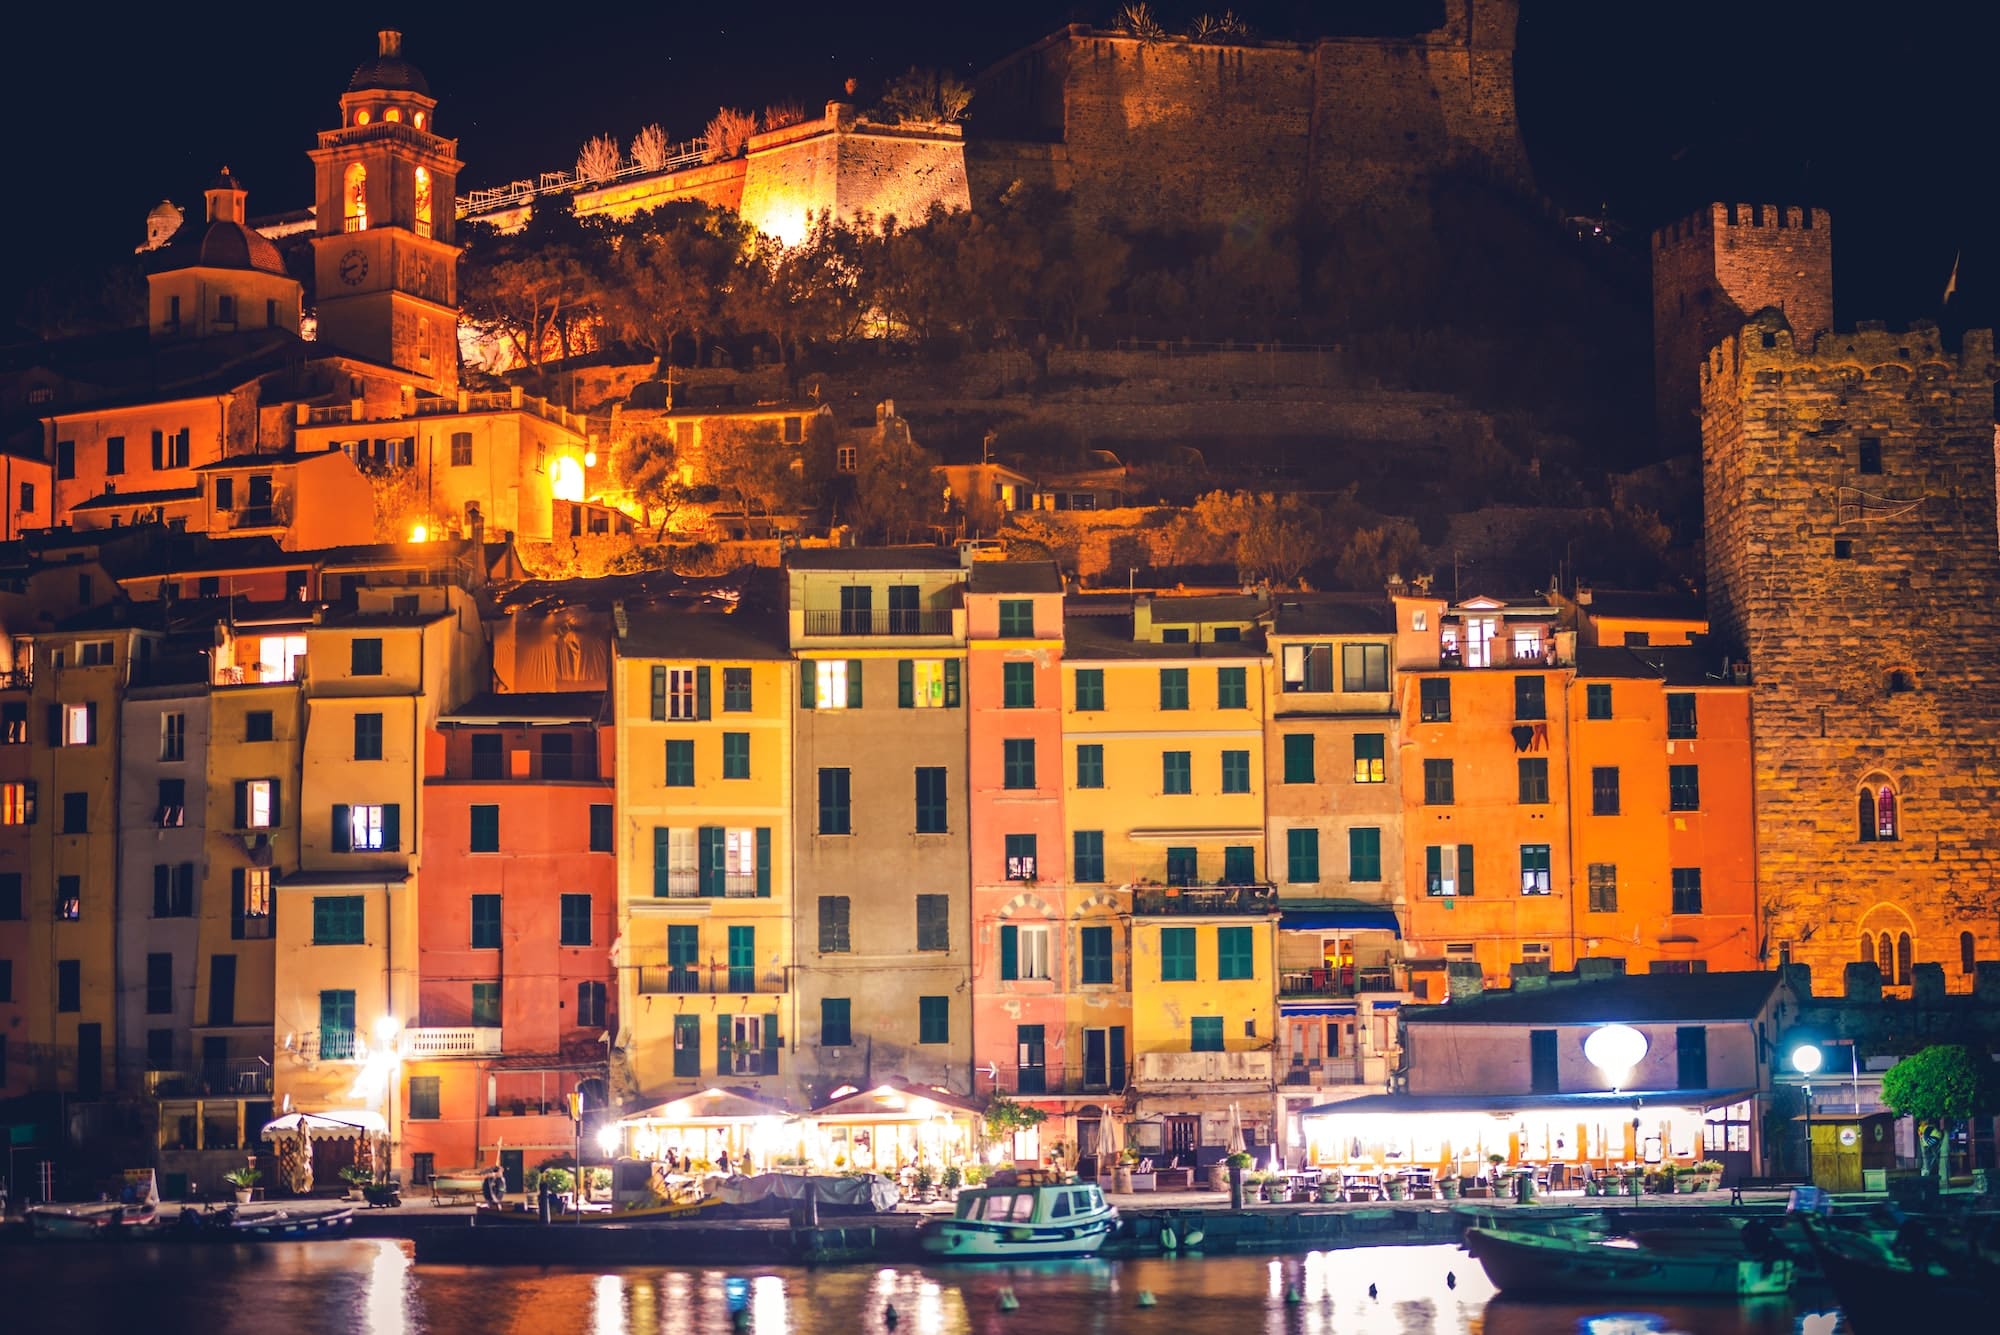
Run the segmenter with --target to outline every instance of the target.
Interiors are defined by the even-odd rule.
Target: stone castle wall
[[[1738,331],[1749,316],[1770,306],[1782,310],[1795,335],[1802,338],[1833,327],[1832,224],[1826,210],[1765,204],[1716,203],[1654,232],[1651,241],[1653,293],[1656,408],[1661,443],[1672,452],[1698,444],[1701,410],[1699,372],[1704,356],[1722,340]]]
[[[1999,723],[2000,537],[1996,533],[1992,332],[1971,331],[1953,354],[1931,326],[1796,338],[1770,314],[1723,341],[1701,366],[1710,614],[1717,631],[1744,648],[1753,673],[1759,890],[1771,959],[1783,948],[1830,985],[1861,952],[1861,933],[1912,936],[1914,961],[1943,961],[1955,973],[1966,931],[1980,957],[2000,949],[2000,829],[1994,821]],[[1899,796],[1899,838],[1862,841],[1857,809],[1863,785],[1889,783]],[[1880,447],[1881,473],[1863,473],[1863,451]]]
[[[1333,214],[1403,190],[1442,168],[1468,169],[1525,186],[1529,173],[1518,135],[1513,90],[1513,34],[1517,10],[1511,0],[1454,0],[1445,27],[1405,39],[1330,38],[1311,43],[1208,44],[1178,38],[1150,41],[1074,25],[1002,61],[980,75],[973,122],[980,138],[1001,140],[1008,149],[974,149],[974,200],[990,199],[1014,177],[1070,185],[1085,215],[1142,226],[1172,227],[1260,218],[1284,223],[1311,209]],[[1047,163],[1037,164],[1025,145],[1046,145]]]
[[[744,220],[764,233],[795,243],[804,238],[812,218],[824,211],[841,220],[873,219],[877,224],[891,215],[903,223],[918,222],[934,204],[954,211],[970,208],[962,134],[955,125],[914,129],[873,125],[856,119],[852,107],[829,103],[825,119],[755,137],[751,142],[740,207]]]

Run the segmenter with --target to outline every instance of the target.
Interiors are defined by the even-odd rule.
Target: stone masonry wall
[[[1759,891],[1769,959],[1784,945],[1830,987],[1860,954],[1860,933],[1911,934],[1914,960],[1958,965],[1961,932],[1971,932],[1979,957],[2000,950],[2000,828],[1995,821],[2000,725],[2000,540],[1996,540],[1993,334],[1971,331],[1953,354],[1930,326],[1798,338],[1773,314],[1722,341],[1701,367],[1710,616],[1718,632],[1742,644],[1752,668]],[[1899,794],[1900,838],[1870,843],[1859,840],[1859,791],[1887,782]],[[1864,441],[1880,448],[1880,475],[1861,472]]]
[[[1782,310],[1795,334],[1803,338],[1833,327],[1832,228],[1828,212],[1794,206],[1715,203],[1652,234],[1656,411],[1661,443],[1672,453],[1698,444],[1700,427],[1699,371],[1703,357],[1723,339],[1738,331],[1749,316],[1769,306]]]

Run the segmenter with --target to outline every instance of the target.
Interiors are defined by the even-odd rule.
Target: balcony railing
[[[1135,1069],[1136,1083],[1140,1086],[1242,1085],[1253,1084],[1268,1088],[1272,1085],[1274,1062],[1270,1050],[1226,1052],[1155,1052],[1138,1054]]]
[[[1198,884],[1194,885],[1136,889],[1134,896],[1134,913],[1139,916],[1267,915],[1277,911],[1278,900],[1275,886],[1261,884],[1241,885]]]
[[[1023,1097],[1067,1095],[1113,1095],[1123,1091],[1128,1081],[1127,1070],[1103,1065],[1068,1066],[1054,1063],[1039,1067],[995,1063],[995,1091]]]
[[[1337,969],[1329,967],[1280,971],[1280,997],[1351,997],[1361,993],[1389,993],[1403,990],[1397,969],[1391,966],[1370,966],[1358,969],[1352,968]]]
[[[33,674],[31,667],[20,667],[15,669],[0,672],[0,690],[27,689],[32,687]]]
[[[1386,1083],[1385,1065],[1381,1057],[1369,1058],[1335,1058],[1312,1061],[1294,1060],[1288,1065],[1281,1066],[1281,1082],[1288,1086],[1323,1086]]]
[[[808,610],[804,612],[804,634],[817,637],[900,636],[946,636],[953,633],[953,613],[951,609],[930,610],[908,609],[877,609],[873,610]]]
[[[1495,641],[1482,646],[1464,645],[1446,645],[1440,649],[1438,666],[1442,669],[1570,666],[1552,641],[1543,641],[1532,644],[1514,644]]]
[[[777,994],[784,990],[781,982],[758,977],[754,972],[733,970],[723,966],[663,966],[641,965],[639,969],[639,994],[646,995],[697,994],[716,995]]]
[[[424,1027],[408,1029],[404,1037],[403,1054],[406,1058],[421,1059],[501,1055],[503,1031],[500,1027],[475,1027]]]
[[[228,512],[227,529],[242,529],[280,527],[287,522],[273,505],[245,507]]]
[[[152,1070],[144,1073],[145,1092],[150,1097],[164,1099],[215,1097],[269,1097],[272,1090],[272,1072],[270,1066],[253,1058],[204,1064],[191,1070]]]

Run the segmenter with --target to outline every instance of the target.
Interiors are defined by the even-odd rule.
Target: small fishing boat
[[[1915,1220],[1893,1239],[1804,1220],[1800,1223],[1850,1327],[1861,1335],[1907,1331],[1915,1321],[1929,1328],[1948,1331],[1978,1329],[2000,1308],[2000,1257],[1982,1249],[1976,1236],[1961,1238],[1944,1235]]]
[[[1072,1184],[977,1188],[960,1192],[955,1213],[951,1218],[927,1220],[919,1229],[920,1246],[932,1255],[961,1260],[1009,1260],[1093,1254],[1101,1247],[1117,1223],[1117,1213],[1094,1184]]]
[[[1631,1238],[1541,1235],[1497,1229],[1472,1228],[1465,1233],[1465,1245],[1502,1293],[1556,1296],[1601,1295],[1613,1296],[1672,1295],[1742,1298],[1783,1294],[1795,1277],[1793,1264],[1784,1258],[1752,1256],[1739,1239],[1727,1233],[1714,1248],[1679,1246],[1672,1250],[1644,1246]]]
[[[344,1236],[351,1228],[355,1211],[349,1207],[332,1210],[298,1211],[283,1209],[247,1214],[237,1212],[223,1232],[237,1241],[290,1241]]]
[[[128,1204],[110,1201],[72,1204],[52,1204],[31,1208],[27,1213],[33,1236],[39,1239],[56,1241],[115,1240],[148,1234],[159,1226],[157,1207],[149,1203]]]

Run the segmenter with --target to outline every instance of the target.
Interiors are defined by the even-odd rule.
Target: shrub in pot
[[[373,1176],[369,1171],[351,1164],[340,1169],[339,1176],[349,1185],[349,1199],[358,1200],[362,1199],[362,1188],[373,1181]]]
[[[261,1172],[252,1168],[247,1167],[234,1170],[224,1175],[226,1181],[234,1188],[236,1200],[240,1204],[247,1204],[251,1199],[254,1187],[261,1179]]]

